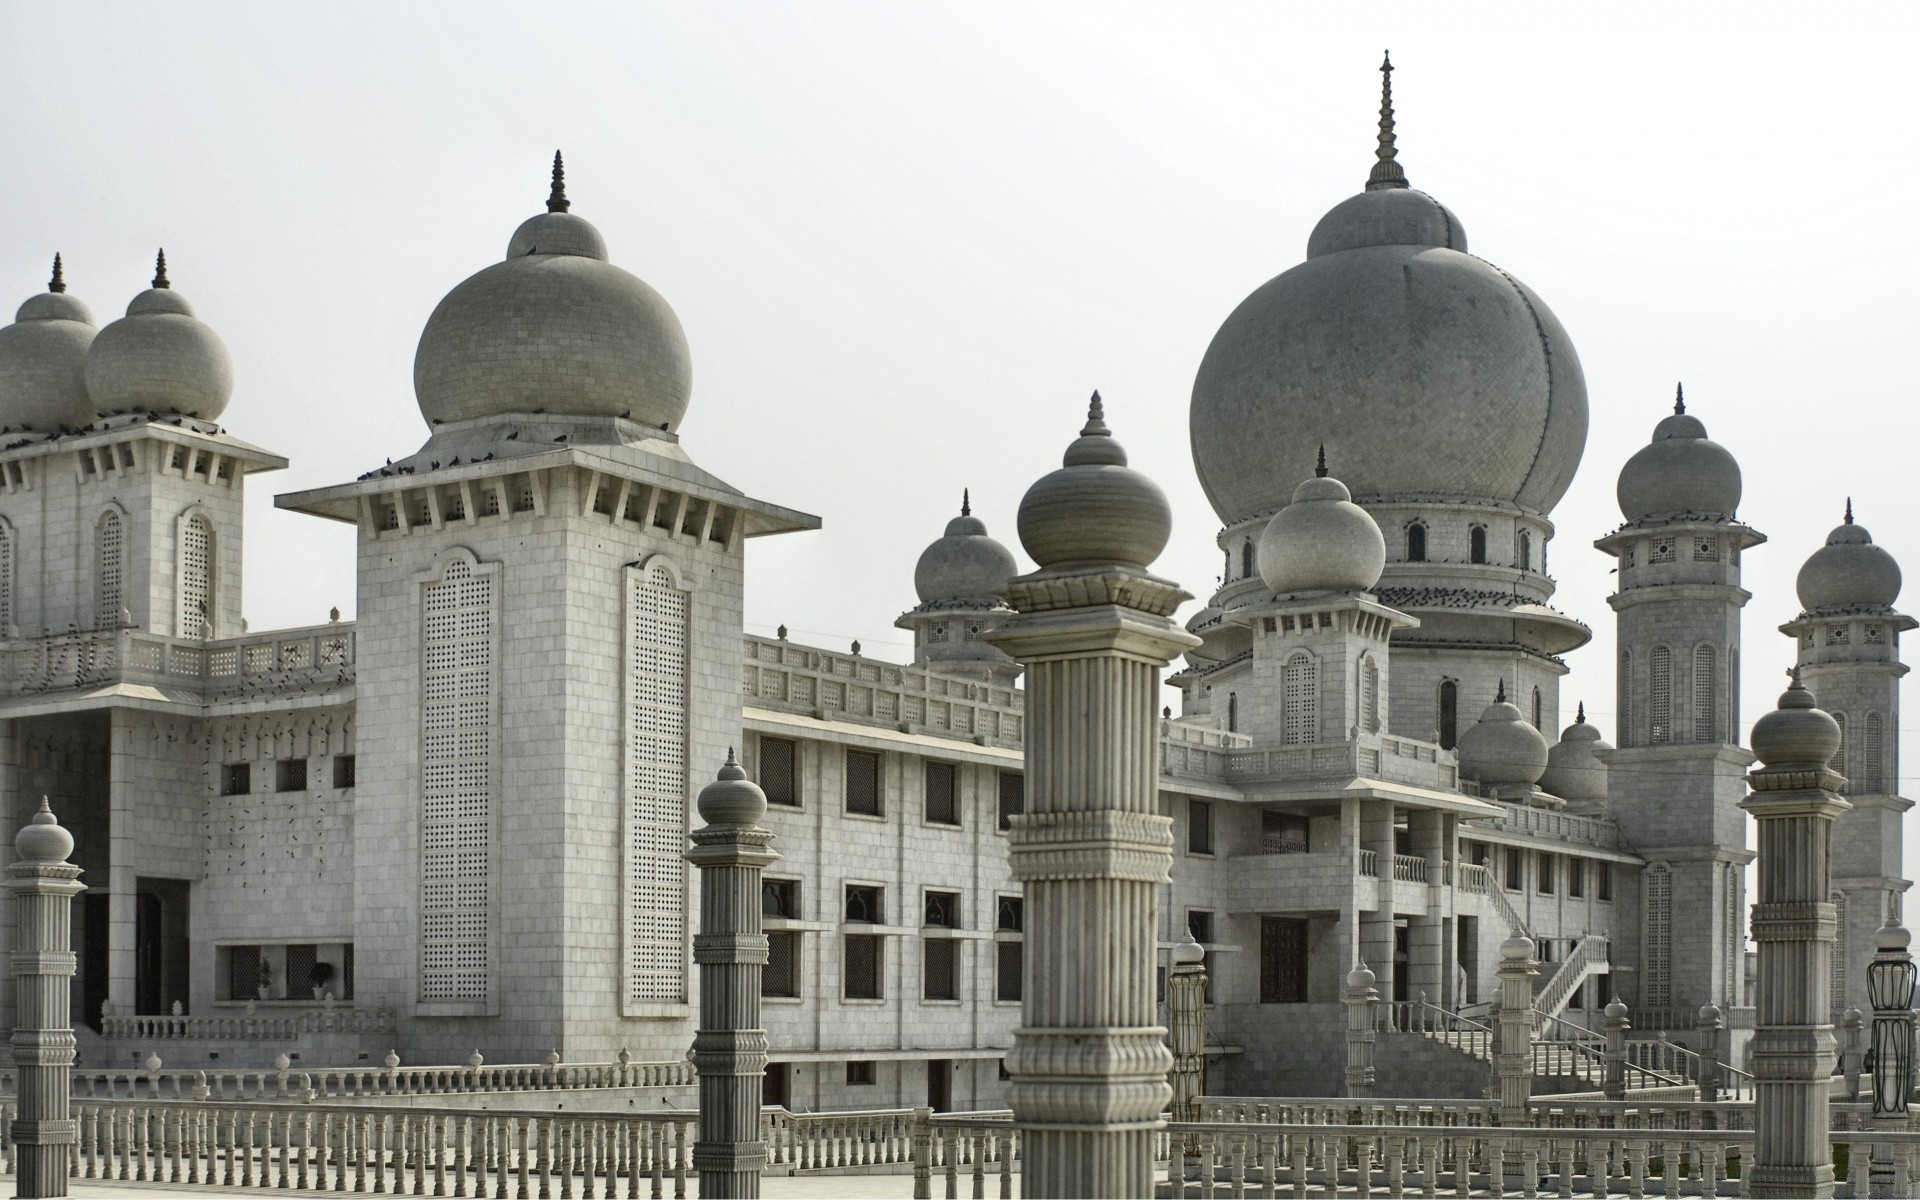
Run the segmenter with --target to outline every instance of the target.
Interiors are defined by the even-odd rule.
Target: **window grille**
[[[1209,802],[1189,799],[1187,807],[1188,825],[1187,832],[1188,852],[1194,854],[1213,854],[1213,835],[1211,806]]]
[[[1655,744],[1672,741],[1672,688],[1671,651],[1666,647],[1656,647],[1651,651],[1650,741]]]
[[[883,999],[881,972],[883,957],[883,938],[871,935],[850,935],[844,938],[845,950],[843,994],[846,999]]]
[[[880,756],[875,753],[848,749],[845,754],[845,812],[881,816],[882,810],[879,787]]]
[[[1718,690],[1716,652],[1712,646],[1696,646],[1693,657],[1693,741],[1701,744],[1717,740],[1717,704]]]
[[[1737,740],[1740,727],[1740,663],[1738,646],[1729,648],[1725,701],[1725,708],[1727,715],[1726,728],[1730,731],[1726,739],[1730,741]]]
[[[999,828],[1004,831],[1011,828],[1011,817],[1024,813],[1025,792],[1023,775],[1011,772],[1000,772],[998,778],[998,792]]]
[[[1378,733],[1381,727],[1379,708],[1379,670],[1377,661],[1369,654],[1362,664],[1360,675],[1360,710],[1358,723],[1365,732]]]
[[[1621,561],[1623,570],[1628,570],[1634,568],[1636,564],[1636,554],[1635,549],[1631,544],[1624,549]]]
[[[794,741],[763,736],[759,740],[759,782],[770,804],[789,806],[799,806],[801,802],[797,774],[798,746]]]
[[[1723,1002],[1730,1006],[1741,1002],[1742,996],[1738,980],[1743,940],[1741,936],[1741,917],[1744,910],[1743,877],[1740,868],[1729,865],[1724,868],[1725,890],[1725,903],[1722,914],[1723,920],[1722,941]]]
[[[998,901],[997,910],[996,929],[1002,932],[1022,932],[1024,928],[1024,898],[1019,896],[1001,896]]]
[[[769,960],[762,974],[761,996],[788,998],[799,998],[799,957],[800,935],[793,932],[777,931],[768,933]]]
[[[1828,627],[1826,642],[1829,645],[1843,645],[1849,643],[1849,628],[1843,624]]]
[[[1017,1002],[1023,1000],[1023,942],[1016,940],[1004,940],[996,942],[996,966],[995,999],[1001,1002]]]
[[[1622,651],[1617,682],[1617,736],[1622,746],[1630,746],[1638,744],[1637,732],[1633,723],[1633,657],[1631,651]]]
[[[1711,537],[1700,537],[1695,539],[1693,550],[1694,559],[1700,561],[1717,561],[1720,557],[1718,540]]]
[[[14,595],[14,542],[12,529],[0,521],[0,637],[8,636],[8,627],[15,623],[13,603]]]
[[[1644,954],[1642,1007],[1665,1008],[1672,1006],[1673,998],[1671,970],[1672,962],[1672,883],[1670,867],[1663,863],[1656,863],[1645,872]]]
[[[925,820],[932,823],[957,826],[961,823],[956,784],[956,767],[950,763],[928,761],[925,765]]]
[[[923,924],[929,927],[960,928],[960,893],[930,890],[925,893],[924,914]]]
[[[281,760],[276,763],[276,792],[303,792],[307,787],[307,759],[301,758]]]
[[[1317,740],[1318,710],[1318,665],[1316,660],[1305,654],[1297,654],[1287,662],[1283,672],[1283,742],[1289,745],[1312,743]]]
[[[426,1001],[479,1001],[488,998],[490,981],[491,852],[496,673],[494,648],[497,604],[495,576],[477,573],[471,563],[459,559],[448,565],[441,580],[424,587],[422,619],[423,668],[421,685],[424,705],[421,756],[421,996]]]
[[[251,790],[251,772],[249,763],[226,764],[222,771],[222,794],[228,796],[249,794]]]
[[[207,518],[195,513],[184,521],[180,530],[180,537],[177,636],[191,638],[209,636],[214,621],[212,584],[214,551],[212,530]]]
[[[1880,644],[1884,642],[1884,631],[1883,626],[1876,624],[1869,624],[1864,627],[1864,641],[1869,644]]]
[[[356,755],[337,755],[333,757],[332,778],[332,785],[336,790],[354,787],[356,783]]]
[[[634,1002],[677,1003],[686,1000],[685,929],[686,886],[683,854],[687,832],[687,678],[689,595],[677,588],[663,564],[627,568],[626,729],[626,792],[628,997]]]
[[[318,946],[314,944],[294,944],[286,946],[285,953],[286,966],[285,977],[286,992],[289,999],[301,999],[311,995],[314,986],[313,977],[318,958]]]
[[[1424,524],[1416,522],[1406,528],[1406,557],[1409,562],[1423,562],[1427,560],[1427,530]]]
[[[1473,526],[1469,533],[1469,561],[1474,564],[1485,564],[1487,560],[1487,532],[1484,526]]]
[[[958,999],[958,941],[946,939],[931,939],[922,941],[923,959],[923,999],[935,1001],[952,1001]]]
[[[123,524],[119,512],[110,509],[100,518],[96,531],[96,605],[95,628],[111,629],[120,627],[123,602]]]
[[[1829,764],[1831,771],[1846,776],[1848,720],[1845,712],[1832,712],[1831,715],[1838,726],[1841,735],[1838,749]],[[1850,793],[1854,790],[1850,783],[1841,790]]]
[[[1849,908],[1848,896],[1845,892],[1836,889],[1829,895],[1835,918],[1835,930],[1829,966],[1830,1010],[1833,1017],[1840,1017],[1847,1008],[1847,980],[1850,967],[1848,926]],[[1840,1019],[1834,1019],[1835,1024],[1841,1024]]]
[[[1880,794],[1884,789],[1883,752],[1883,721],[1880,713],[1869,713],[1865,720],[1862,750],[1861,777],[1861,791],[1871,795]]]
[[[257,998],[259,990],[259,972],[262,956],[262,947],[258,945],[236,945],[224,948],[228,961],[226,1000],[252,1000]]]
[[[1649,563],[1671,563],[1676,561],[1676,540],[1670,537],[1653,540],[1650,548]]]

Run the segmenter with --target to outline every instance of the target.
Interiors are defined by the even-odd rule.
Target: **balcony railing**
[[[165,636],[130,628],[55,634],[0,643],[0,695],[37,695],[69,690],[94,689],[121,682],[144,683],[213,700],[232,694],[280,690],[308,690],[318,685],[352,683],[355,666],[355,631],[351,623],[333,623],[210,641]]]
[[[1419,856],[1396,854],[1393,859],[1394,880],[1402,882],[1425,883],[1428,877],[1428,861],[1423,857]]]
[[[1016,749],[1023,745],[1024,695],[1020,690],[942,674],[936,670],[892,663],[810,647],[780,639],[747,636],[744,643],[743,692],[749,701],[841,719],[932,733]]]

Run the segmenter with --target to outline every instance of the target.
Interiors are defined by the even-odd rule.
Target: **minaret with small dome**
[[[1841,746],[1830,765],[1846,781],[1840,790],[1853,807],[1835,820],[1832,887],[1837,920],[1832,997],[1833,1013],[1843,1014],[1849,1006],[1869,1010],[1865,965],[1873,958],[1875,933],[1888,918],[1899,913],[1909,882],[1903,876],[1903,818],[1914,802],[1899,795],[1900,682],[1909,669],[1899,658],[1900,636],[1920,624],[1894,607],[1903,583],[1899,565],[1856,519],[1850,498],[1841,521],[1802,566],[1796,581],[1801,614],[1779,628],[1795,641],[1798,677],[1841,729]]]
[[[914,579],[919,605],[895,620],[896,627],[913,631],[915,664],[937,664],[943,672],[976,677],[995,686],[1012,687],[1019,676],[1019,666],[985,638],[1011,612],[1000,592],[1018,572],[1015,560],[1005,546],[988,535],[986,524],[973,514],[969,492],[964,491],[960,514],[948,522],[942,535],[923,551],[916,565]]]
[[[1626,838],[1649,861],[1643,904],[1651,932],[1636,946],[1615,946],[1615,961],[1638,959],[1639,1009],[1695,1011],[1704,1004],[1739,1005],[1743,999],[1744,866],[1752,860],[1745,815],[1739,809],[1752,756],[1740,743],[1739,694],[1742,610],[1751,596],[1741,585],[1743,555],[1766,538],[1737,519],[1743,484],[1736,459],[1687,408],[1683,389],[1676,387],[1672,413],[1657,423],[1651,441],[1631,457],[1618,475],[1617,497],[1625,523],[1594,545],[1618,560],[1616,591],[1608,599],[1617,616],[1617,747],[1608,757],[1611,811]]]

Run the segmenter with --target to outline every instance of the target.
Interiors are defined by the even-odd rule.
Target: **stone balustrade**
[[[361,1008],[340,1004],[281,1012],[247,1011],[206,1015],[103,1015],[101,1035],[109,1040],[150,1042],[196,1039],[232,1041],[293,1041],[304,1035],[323,1033],[391,1033],[398,1027],[394,1009],[385,1005]]]
[[[648,1062],[572,1063],[325,1067],[300,1070],[290,1068],[254,1070],[166,1070],[163,1065],[147,1070],[107,1071],[80,1067],[72,1073],[72,1096],[81,1099],[218,1102],[283,1100],[321,1102],[359,1098],[631,1088],[687,1088],[696,1083],[693,1065],[684,1059]],[[13,1095],[14,1072],[0,1072],[0,1094]]]
[[[748,702],[840,719],[978,741],[986,745],[1017,749],[1023,746],[1024,693],[1018,689],[992,686],[973,680],[946,676],[935,670],[824,650],[778,639],[747,636],[744,648],[742,691]]]
[[[8,694],[26,695],[95,688],[117,683],[142,683],[186,692],[205,702],[246,694],[307,689],[353,682],[355,666],[355,632],[352,623],[337,622],[218,640],[171,637],[130,628],[55,633],[0,642],[0,675]]]
[[[1499,815],[1475,819],[1474,826],[1503,830],[1511,833],[1587,845],[1599,849],[1615,851],[1623,850],[1623,841],[1617,825],[1609,818],[1583,816],[1546,809],[1514,805],[1504,805]]]
[[[763,1124],[769,1173],[792,1173],[908,1163],[911,1159],[912,1136],[916,1119],[925,1120],[928,1111],[905,1108],[848,1112],[794,1113],[777,1106],[763,1109]]]

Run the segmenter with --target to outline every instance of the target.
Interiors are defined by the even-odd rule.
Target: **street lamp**
[[[1913,1004],[1916,988],[1916,969],[1909,951],[1910,933],[1894,918],[1876,933],[1876,955],[1868,967],[1869,997],[1874,1010],[1872,1035],[1873,1057],[1873,1112],[1876,1116],[1903,1114],[1908,1112],[1908,1079],[1912,1069],[1914,1045]]]

